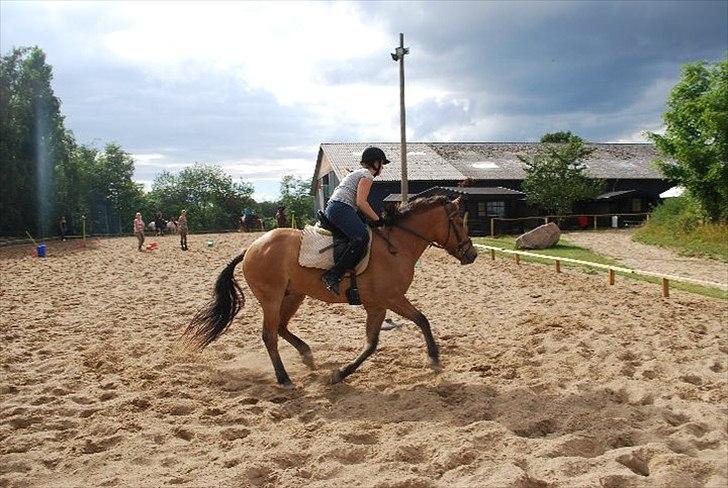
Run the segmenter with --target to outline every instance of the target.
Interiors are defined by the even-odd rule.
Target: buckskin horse
[[[301,231],[294,229],[275,229],[261,236],[224,268],[217,279],[211,301],[195,315],[183,335],[190,348],[201,350],[220,336],[232,322],[244,303],[242,291],[234,276],[235,267],[242,262],[243,276],[264,311],[262,338],[274,367],[277,382],[282,385],[292,385],[278,351],[278,335],[298,350],[306,366],[315,368],[310,347],[301,339],[288,330],[288,324],[306,296],[330,303],[347,303],[345,294],[351,280],[346,276],[340,285],[341,295],[335,296],[324,287],[321,278],[322,270],[302,267],[297,263],[301,240]],[[404,297],[414,277],[415,263],[430,245],[443,248],[463,264],[471,264],[477,255],[463,222],[459,198],[452,201],[443,196],[417,199],[388,213],[385,218],[387,224],[382,232],[374,232],[368,268],[357,277],[360,298],[366,313],[366,344],[359,356],[344,367],[333,371],[331,382],[337,383],[355,371],[376,349],[381,325],[388,309],[416,324],[423,333],[431,368],[440,371],[439,353],[428,319]]]

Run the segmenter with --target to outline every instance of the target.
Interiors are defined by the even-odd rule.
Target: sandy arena
[[[414,323],[382,333],[378,352],[342,384],[329,386],[330,370],[355,358],[364,343],[364,312],[358,308],[306,300],[290,327],[312,346],[318,370],[307,370],[292,347],[281,341],[281,354],[296,388],[279,389],[260,337],[262,316],[255,298],[246,290],[246,305],[229,331],[199,355],[181,351],[175,341],[191,316],[206,301],[218,272],[254,235],[229,234],[189,237],[190,252],[179,251],[175,236],[147,239],[161,243],[157,251],[139,254],[133,237],[99,241],[94,249],[80,250],[77,243],[50,243],[48,259],[31,258],[30,246],[0,248],[0,487],[138,487],[353,486],[376,487],[726,487],[728,474],[726,303],[674,290],[670,299],[661,299],[658,285],[622,279],[610,288],[603,274],[593,275],[570,269],[557,276],[550,267],[481,257],[471,266],[462,266],[441,250],[428,250],[421,259],[409,297],[430,318],[445,369],[440,375],[428,369],[424,341]]]

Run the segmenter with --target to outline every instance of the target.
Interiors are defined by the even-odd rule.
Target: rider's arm
[[[371,207],[368,202],[368,197],[372,184],[372,180],[365,178],[361,178],[358,183],[356,201],[357,207],[372,220],[375,221],[379,219],[379,217],[375,211]]]

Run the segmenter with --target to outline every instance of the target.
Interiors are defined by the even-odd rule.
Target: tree
[[[279,200],[279,205],[285,206],[290,219],[291,214],[295,214],[297,227],[312,222],[314,217],[314,212],[313,197],[310,193],[311,184],[310,181],[291,175],[287,175],[282,178],[280,189],[281,196]]]
[[[178,216],[183,209],[188,210],[188,222],[192,229],[201,230],[214,230],[235,228],[244,207],[255,207],[255,202],[252,198],[254,189],[251,184],[244,182],[235,182],[218,166],[196,163],[192,166],[186,167],[177,174],[165,171],[158,175],[153,182],[150,198],[156,210],[162,211],[167,218]]]
[[[592,198],[601,192],[604,185],[603,181],[588,177],[585,173],[586,166],[581,161],[594,151],[585,147],[581,139],[573,135],[566,143],[544,145],[534,157],[518,156],[520,160],[524,162],[526,175],[521,188],[526,194],[526,200],[531,204],[541,207],[547,212],[559,215],[571,214],[574,203]]]
[[[60,111],[60,101],[55,96],[51,87],[52,69],[46,62],[45,54],[37,47],[14,48],[7,56],[0,57],[0,209],[0,234],[22,234],[26,229],[40,235],[45,235],[52,229],[51,224],[55,219],[53,208],[55,201],[55,166],[66,160],[68,156],[68,133],[65,129]]]
[[[671,92],[663,118],[666,128],[665,134],[647,133],[660,153],[673,161],[657,160],[657,165],[667,177],[686,189],[688,194],[700,207],[706,218],[713,221],[728,219],[728,59],[708,66],[704,61],[683,66],[681,79]]]
[[[559,131],[557,132],[544,134],[540,140],[541,143],[567,143],[573,140],[577,140],[583,143],[585,141],[580,137],[573,134],[569,131]]]

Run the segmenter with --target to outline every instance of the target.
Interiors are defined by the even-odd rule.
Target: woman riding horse
[[[335,295],[339,295],[339,284],[345,272],[354,268],[366,252],[369,241],[369,235],[365,224],[359,216],[357,210],[369,217],[375,226],[383,226],[383,220],[371,207],[368,202],[368,197],[372,184],[373,178],[381,173],[383,166],[390,163],[383,151],[376,147],[368,147],[363,152],[360,163],[362,168],[349,173],[334,190],[326,207],[325,214],[329,221],[334,225],[349,239],[349,243],[338,262],[327,272],[323,274],[322,279],[327,289]]]
[[[235,267],[242,262],[243,276],[263,309],[263,339],[273,365],[278,383],[284,385],[292,384],[278,352],[278,336],[293,345],[310,368],[314,367],[311,349],[304,341],[288,330],[288,324],[307,295],[328,303],[347,303],[346,296],[330,292],[322,282],[319,269],[300,267],[298,260],[301,243],[301,231],[294,229],[275,229],[261,236],[224,268],[218,277],[211,302],[197,313],[184,333],[190,345],[200,350],[217,339],[230,325],[244,303],[242,291],[234,276]],[[413,321],[423,333],[431,366],[439,370],[439,353],[428,320],[405,296],[414,276],[415,263],[429,246],[441,247],[464,264],[472,263],[478,256],[464,227],[459,199],[452,201],[442,196],[417,199],[385,218],[387,226],[383,232],[374,234],[368,267],[357,278],[360,297],[366,313],[366,345],[361,354],[345,367],[334,371],[331,380],[334,384],[355,371],[376,349],[380,330],[387,310]]]

